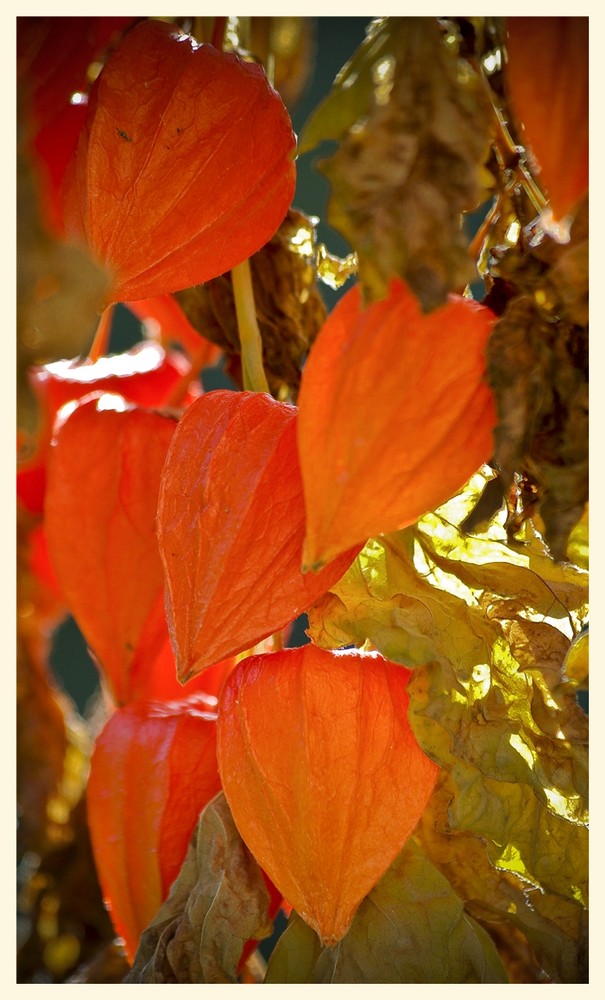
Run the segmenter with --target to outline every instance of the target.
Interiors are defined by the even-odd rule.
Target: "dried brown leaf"
[[[369,299],[383,297],[391,276],[404,277],[427,312],[445,302],[448,292],[461,289],[476,277],[461,224],[461,214],[474,208],[484,197],[481,168],[488,151],[490,132],[490,104],[481,81],[468,63],[447,47],[437,19],[422,17],[386,18],[374,25],[355,72],[338,76],[327,110],[320,108],[321,128],[311,123],[306,132],[317,138],[341,138],[340,104],[350,125],[336,152],[320,166],[332,185],[327,219],[346,238],[359,257],[360,278]]]
[[[268,916],[269,895],[261,870],[239,836],[224,796],[221,792],[202,812],[185,861],[167,899],[143,935],[132,969],[125,981],[131,983],[237,983],[237,968],[244,944],[251,939],[260,940],[271,933],[272,926]]]
[[[507,286],[508,299],[488,346],[489,379],[497,403],[499,423],[495,433],[495,461],[502,471],[504,492],[521,476],[526,478],[535,493],[549,546],[557,558],[565,558],[569,536],[583,513],[588,497],[588,271],[587,204],[574,223],[569,244],[560,244],[539,231],[533,235],[533,246],[522,243],[514,247],[492,248],[490,270],[494,284],[487,301],[493,300],[504,282]],[[518,520],[512,519],[512,532],[518,527]]]
[[[263,346],[263,360],[271,391],[282,399],[296,400],[301,370],[308,351],[326,317],[326,309],[316,285],[316,259],[318,250],[314,222],[302,213],[291,209],[280,228],[270,242],[250,259],[257,318]],[[177,299],[193,326],[232,357],[231,369],[237,381],[239,374],[240,342],[230,273],[176,294]]]

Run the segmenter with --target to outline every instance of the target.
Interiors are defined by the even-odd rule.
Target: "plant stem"
[[[244,389],[250,391],[269,393],[269,389],[262,361],[262,343],[256,315],[249,260],[245,260],[231,271],[241,349],[241,355]]]
[[[114,311],[114,305],[113,303],[105,308],[101,316],[93,342],[89,351],[88,357],[91,362],[95,362],[107,353],[109,344],[112,323]]]
[[[513,169],[532,204],[535,210],[539,213],[546,207],[548,201],[527,169],[518,159],[518,151],[502,115],[498,108],[493,105],[501,143],[500,147],[505,159],[510,159]]]

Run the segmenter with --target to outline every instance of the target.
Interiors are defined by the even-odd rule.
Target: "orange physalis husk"
[[[236,657],[230,657],[217,663],[212,667],[191,679],[186,685],[181,684],[177,677],[175,656],[170,642],[163,604],[163,593],[161,599],[161,605],[156,611],[162,615],[165,639],[159,653],[155,658],[145,655],[145,638],[144,633],[139,645],[143,650],[143,655],[136,656],[130,668],[129,697],[131,701],[163,701],[182,698],[201,691],[211,699],[218,699],[224,681],[236,664]]]
[[[279,95],[270,87],[261,66],[195,41],[166,22],[146,20],[135,26],[106,64],[91,93],[89,115],[65,181],[65,219],[67,232],[82,237],[91,252],[114,276],[108,301],[128,301],[152,297],[195,285],[224,273],[261,248],[274,234],[289,208],[295,187],[294,138],[289,117]]]
[[[438,767],[420,749],[407,719],[409,699],[406,688],[411,672],[374,654],[351,651],[330,652],[311,645],[247,658],[230,674],[221,694],[217,727],[217,752],[223,788],[239,832],[254,856],[286,899],[329,947],[345,935],[358,905],[394,860],[420,819],[436,781]]]
[[[185,680],[222,659],[247,650],[291,622],[328,590],[346,571],[359,550],[347,552],[317,576],[300,572],[304,529],[304,507],[296,444],[296,408],[262,393],[217,390],[205,394],[186,411],[178,425],[163,469],[158,508],[158,539],[166,575],[168,621],[180,679]]]
[[[41,205],[47,225],[60,236],[63,232],[61,188],[66,168],[76,146],[80,130],[85,122],[87,94],[90,84],[88,74],[89,67],[103,57],[105,51],[133,21],[132,17],[21,17],[17,17],[17,78],[20,97],[20,111],[24,121],[28,143],[39,175]]]
[[[147,299],[126,303],[129,310],[144,324],[153,326],[162,342],[178,341],[190,357],[195,357],[198,368],[216,363],[221,353],[220,348],[202,336],[191,324],[174,296],[168,294]]]
[[[425,316],[410,289],[398,278],[391,283],[389,297],[363,308],[359,286],[354,286],[337,304],[313,345],[303,373],[299,398],[298,441],[307,517],[304,559],[305,569],[316,569],[352,546],[379,534],[401,529],[450,498],[492,454],[495,406],[485,378],[485,348],[495,318],[489,309],[463,297],[451,296],[446,305]]]
[[[588,66],[588,17],[506,17],[507,35],[506,85],[515,119],[524,128],[520,139],[526,141],[539,166],[538,181],[544,186],[555,219],[559,221],[570,214],[588,188],[588,138],[589,126],[588,109],[589,89]]]
[[[19,466],[17,476],[17,493],[20,501],[33,513],[43,513],[46,476],[46,466],[55,419],[60,408],[66,404],[87,397],[100,396],[106,393],[115,393],[140,406],[160,408],[169,404],[173,392],[191,372],[191,380],[179,403],[184,408],[201,394],[201,385],[192,372],[192,365],[181,352],[164,350],[159,344],[145,341],[120,354],[101,357],[96,361],[78,359],[57,361],[41,367],[31,368],[29,375],[30,385],[39,402],[41,414],[41,425],[37,437],[35,453]]]
[[[217,769],[215,700],[198,693],[180,701],[166,702],[137,702],[119,709],[111,715],[97,739],[92,758],[87,794],[87,812],[95,860],[103,893],[108,904],[117,933],[123,937],[129,959],[133,959],[141,933],[151,921],[167,895],[181,867],[200,812],[221,788]]]
[[[130,701],[130,675],[137,658],[157,657],[165,638],[166,629],[163,596],[164,581],[156,534],[156,511],[161,471],[176,424],[174,419],[154,412],[127,406],[122,399],[123,412],[97,408],[97,400],[81,404],[60,429],[49,460],[45,508],[45,530],[53,567],[68,606],[102,670],[115,702],[119,704]]]

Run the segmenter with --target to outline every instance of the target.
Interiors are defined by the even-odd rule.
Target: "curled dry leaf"
[[[198,692],[184,700],[168,702],[137,702],[119,709],[111,715],[97,739],[92,758],[87,794],[88,818],[96,863],[102,888],[117,932],[124,939],[129,959],[134,958],[140,936],[166,898],[186,855],[189,841],[203,807],[220,789],[216,757],[216,730],[215,699]]]
[[[81,133],[75,158],[65,180],[65,215],[67,232],[82,237],[90,250],[111,272],[114,280],[106,302],[144,299],[203,282],[244,261],[273,235],[290,205],[295,181],[293,154],[295,140],[287,113],[277,93],[269,86],[262,67],[195,41],[164,21],[146,20],[135,26],[106,64],[91,93],[89,117]]]
[[[517,873],[493,867],[484,840],[468,832],[451,830],[448,816],[451,805],[456,796],[455,781],[444,771],[415,834],[427,856],[445,877],[464,904],[467,914],[482,923],[494,940],[512,982],[532,982],[578,983],[586,981],[587,911],[557,893],[544,890],[537,894]]]
[[[588,17],[507,17],[507,60],[506,81],[509,98],[517,123],[522,126],[522,138],[527,142],[537,161],[537,177],[546,189],[554,216],[559,220],[572,213],[578,202],[588,189],[588,100],[589,90],[588,67]]]
[[[326,308],[317,287],[317,240],[314,222],[300,212],[291,209],[275,235],[250,261],[257,320],[263,348],[263,363],[272,393],[276,396],[285,390],[292,401],[296,400],[304,360],[326,316]],[[232,283],[229,275],[224,275],[202,285],[177,293],[175,297],[196,329],[223,349],[233,359],[229,369],[236,367],[241,350]]]
[[[330,947],[343,937],[361,900],[377,882],[414,829],[430,796],[439,768],[420,750],[407,720],[409,671],[375,655],[356,652],[328,652],[310,644],[276,653],[247,657],[229,676],[221,694],[217,727],[219,766],[223,788],[239,831],[249,848],[285,898]],[[267,710],[271,708],[271,726],[267,727]]]
[[[98,409],[96,400],[81,404],[60,429],[49,460],[45,510],[45,527],[52,563],[68,606],[99,663],[114,699],[119,704],[129,700],[131,675],[137,671],[137,659],[144,661],[159,654],[166,632],[163,592],[164,582],[156,535],[156,513],[161,471],[176,424],[173,418],[128,406],[121,411]]]
[[[489,301],[496,302],[505,289],[504,306],[487,348],[488,375],[497,408],[498,422],[495,432],[494,458],[502,473],[504,491],[510,489],[519,475],[527,479],[544,524],[546,540],[556,558],[566,559],[569,535],[584,512],[588,497],[588,202],[582,202],[571,227],[569,243],[562,245],[539,229],[513,247],[502,245],[491,248]],[[512,519],[511,535],[518,524]]]
[[[224,796],[219,793],[205,808],[200,818],[185,861],[168,897],[143,935],[132,969],[126,981],[130,983],[231,983],[237,981],[237,969],[246,941],[266,938],[271,932],[269,893],[264,875],[239,835]]]
[[[218,390],[205,394],[187,410],[179,423],[164,466],[158,506],[158,538],[166,575],[166,604],[171,636],[177,659],[178,675],[183,681],[228,656],[243,652],[291,622],[315,601],[344,573],[358,550],[347,551],[318,574],[302,574],[301,567],[305,515],[296,443],[296,409],[261,393]]]
[[[327,218],[358,254],[360,279],[368,299],[375,300],[386,294],[391,277],[404,277],[427,311],[444,303],[449,291],[461,289],[476,277],[461,224],[461,213],[472,210],[485,198],[481,169],[489,149],[491,108],[481,80],[468,63],[446,45],[436,19],[423,17],[397,17],[378,20],[349,64],[340,72],[333,90],[304,129],[300,146],[304,152],[323,139],[339,139],[339,149],[320,166],[332,185]]]
[[[485,381],[485,348],[495,318],[489,309],[463,298],[453,296],[443,308],[424,316],[416,299],[402,281],[393,280],[388,298],[362,309],[360,288],[353,287],[334,308],[312,349],[302,379],[299,401],[298,440],[306,506],[305,566],[315,568],[367,538],[406,526],[455,493],[492,454],[495,416],[491,393]]]

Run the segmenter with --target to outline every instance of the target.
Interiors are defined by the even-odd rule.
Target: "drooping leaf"
[[[269,893],[262,873],[238,833],[223,795],[219,793],[204,809],[183,866],[166,900],[143,935],[132,969],[126,981],[130,983],[231,983],[237,981],[237,968],[246,940],[261,939],[270,934]]]
[[[99,663],[116,703],[129,701],[130,676],[135,659],[157,656],[165,638],[166,626],[163,598],[164,581],[156,534],[156,513],[161,471],[176,424],[173,418],[125,405],[122,411],[99,409],[96,400],[80,405],[59,431],[49,460],[45,510],[45,529],[52,562],[67,604]]]
[[[493,525],[488,536],[465,536],[456,525],[453,500],[448,513],[426,515],[415,527],[368,544],[344,579],[310,613],[310,632],[315,641],[330,646],[369,641],[391,660],[419,666],[410,685],[411,722],[421,746],[451,773],[457,793],[448,810],[452,829],[471,831],[485,840],[491,864],[582,907],[587,903],[587,718],[575,699],[575,682],[565,675],[563,666],[570,635],[581,630],[587,611],[587,574],[574,566],[554,563],[540,537],[526,530],[523,547],[516,552],[507,546],[502,525]]]
[[[322,948],[316,936],[295,914],[271,957],[265,983],[315,982],[314,983],[503,983],[508,980],[493,943],[482,927],[465,912],[461,901],[450,885],[413,841],[409,841],[399,856],[361,904],[347,933],[336,948]]]
[[[158,539],[166,573],[167,611],[180,680],[187,679],[224,658],[246,650],[283,627],[307,609],[349,566],[356,552],[345,553],[318,574],[302,575],[301,564],[304,529],[304,507],[296,444],[296,408],[277,402],[266,394],[217,390],[204,395],[187,410],[179,423],[163,471],[158,510]]]
[[[250,261],[255,307],[263,348],[263,363],[272,393],[282,399],[296,400],[302,367],[308,351],[326,317],[326,308],[317,287],[317,259],[318,249],[314,221],[300,212],[290,209],[275,235]],[[197,330],[221,347],[230,359],[228,370],[236,382],[242,383],[240,354],[241,346],[232,283],[229,275],[223,275],[209,282],[178,293],[175,297]]]
[[[311,351],[303,375],[299,400],[298,439],[307,517],[304,561],[307,567],[319,566],[348,548],[372,536],[406,526],[453,494],[492,455],[495,414],[490,392],[485,381],[485,347],[495,318],[489,310],[468,300],[452,297],[446,306],[426,317],[404,282],[392,281],[389,298],[362,309],[359,286],[352,288],[332,311]]]
[[[289,207],[294,188],[293,135],[288,115],[278,95],[268,84],[262,67],[200,44],[165,22],[146,20],[133,28],[104,67],[91,94],[89,118],[80,136],[72,171],[66,175],[65,219],[68,232],[79,236],[112,273],[114,283],[106,301],[125,301],[149,298],[206,281],[245,260],[273,235]]]
[[[165,702],[137,702],[119,709],[111,715],[97,739],[92,758],[87,794],[88,816],[96,863],[101,883],[117,933],[124,938],[128,955],[133,960],[140,936],[166,898],[184,860],[190,839],[202,808],[220,789],[216,758],[216,718],[213,700],[200,693],[179,701]]]
[[[569,535],[582,515],[588,498],[588,204],[585,200],[578,209],[571,229],[569,242],[563,245],[539,230],[520,238],[518,245],[493,251],[490,263],[490,299],[496,301],[506,288],[505,303],[487,349],[488,374],[498,412],[494,457],[502,472],[506,492],[518,475],[526,477],[545,528],[545,536],[556,558],[565,558]]]
[[[468,914],[481,922],[495,941],[512,982],[535,983],[555,982],[576,983],[586,981],[587,913],[582,907],[558,894],[544,890],[538,894],[525,880],[511,872],[494,867],[490,861],[484,840],[468,832],[452,830],[448,818],[449,806],[456,793],[452,778],[445,770],[415,833],[426,854],[446,878],[462,901]]]
[[[468,63],[445,43],[437,19],[425,17],[396,17],[377,20],[359,50],[335,80],[335,89],[303,131],[302,150],[310,148],[320,139],[339,139],[339,149],[320,165],[332,186],[327,219],[344,236],[358,255],[360,279],[369,300],[383,298],[394,275],[405,279],[427,311],[445,303],[448,292],[460,290],[476,276],[461,225],[461,214],[474,208],[484,199],[481,169],[488,152],[490,133],[490,105],[481,80]]]
[[[229,675],[221,694],[217,727],[219,768],[224,791],[239,830],[249,848],[282,894],[330,947],[343,937],[362,898],[378,880],[412,832],[431,793],[438,771],[433,762],[420,751],[407,721],[409,672],[375,655],[352,652],[329,653],[311,645],[247,658]],[[267,711],[271,710],[271,726],[267,725]]]
[[[555,219],[560,220],[572,212],[588,188],[588,17],[515,16],[506,18],[507,36],[506,87],[517,123],[522,126],[522,139],[527,142],[537,161],[538,179],[545,187]]]
[[[316,982],[315,975],[318,960],[324,951],[321,941],[316,932],[293,909],[286,928],[271,954],[264,982],[268,984],[299,984]]]

